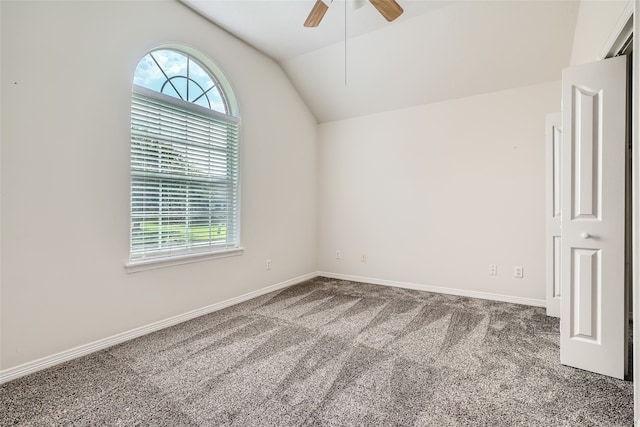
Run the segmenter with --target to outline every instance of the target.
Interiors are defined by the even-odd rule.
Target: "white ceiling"
[[[569,62],[579,2],[574,0],[451,0],[443,1],[421,0],[397,0],[406,12],[393,23],[386,22],[370,3],[355,11],[342,0],[335,0],[318,28],[306,28],[302,25],[315,0],[181,0],[219,26],[247,42],[279,62],[319,122],[325,122],[556,80],[561,79],[561,71]]]

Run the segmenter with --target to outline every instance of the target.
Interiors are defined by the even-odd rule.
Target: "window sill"
[[[197,262],[242,255],[244,251],[244,247],[239,247],[221,251],[209,252],[193,253],[175,256],[160,258],[132,261],[125,264],[125,269],[127,273],[134,273],[148,270],[161,268]]]

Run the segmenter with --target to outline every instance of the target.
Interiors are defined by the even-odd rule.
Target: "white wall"
[[[543,84],[320,125],[318,149],[319,177],[318,257],[320,270],[333,273],[542,300],[545,296],[545,196],[545,113],[560,111],[560,82]],[[515,265],[524,266],[524,279],[515,279],[512,273]],[[488,264],[498,264],[498,275],[492,278],[488,275]],[[335,250],[341,250],[342,259],[335,259]],[[367,262],[361,262],[362,253],[367,253]]]
[[[276,63],[209,23],[179,3],[173,1],[133,2],[47,2],[1,1],[1,29],[2,50],[1,182],[2,186],[1,335],[0,369],[5,369],[315,271],[316,267],[316,122]],[[235,88],[242,114],[242,242],[247,251],[241,256],[126,275],[124,268],[129,248],[129,134],[131,82],[137,61],[149,50],[168,41],[195,47],[218,63]],[[265,259],[272,259],[273,270],[265,271]]]
[[[599,57],[607,41],[629,0],[582,0],[580,3],[574,36],[574,40],[571,58],[571,65],[575,65],[595,61],[601,59]]]

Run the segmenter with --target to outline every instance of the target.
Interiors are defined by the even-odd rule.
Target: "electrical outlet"
[[[497,265],[489,265],[489,275],[492,276],[497,276]]]
[[[271,261],[272,260],[268,259],[266,261],[266,270],[271,270]]]
[[[523,278],[523,267],[521,266],[515,266],[514,269],[514,277],[517,278]]]
[[[337,259],[341,259],[341,252],[340,250],[336,250],[335,254],[335,258]]]
[[[367,256],[364,252],[361,256],[361,262],[366,262],[367,260]]]

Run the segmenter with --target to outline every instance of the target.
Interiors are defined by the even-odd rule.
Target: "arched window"
[[[239,120],[229,85],[220,73],[215,74],[206,66],[189,52],[175,49],[163,48],[149,52],[137,65],[132,88],[131,127],[131,207],[130,266],[143,265],[161,260],[190,258],[195,254],[227,254],[239,251]]]

